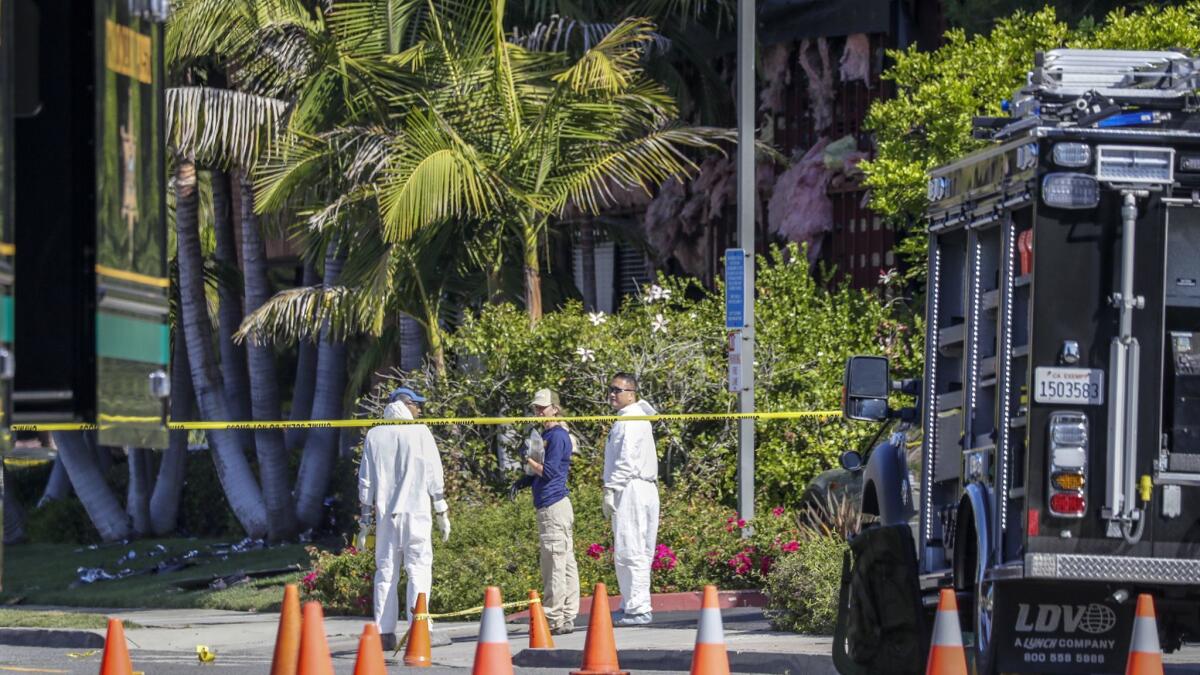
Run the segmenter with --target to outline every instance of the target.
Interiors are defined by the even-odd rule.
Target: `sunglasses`
[[[610,386],[607,391],[611,394],[618,394],[622,392],[635,392],[637,389],[627,389],[619,387],[614,386]]]

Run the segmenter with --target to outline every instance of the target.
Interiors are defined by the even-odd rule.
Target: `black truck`
[[[843,411],[848,418],[901,426],[865,456],[847,452],[842,465],[863,475],[862,510],[879,521],[853,544],[855,567],[864,565],[872,534],[898,528],[907,534],[874,544],[893,547],[885,571],[910,570],[909,583],[919,623],[891,633],[887,612],[852,611],[874,592],[870,575],[848,571],[842,610],[860,624],[840,627],[841,648],[864,665],[881,653],[867,638],[886,644],[890,635],[920,643],[940,589],[955,588],[966,642],[978,672],[1123,673],[1138,593],[1150,593],[1155,600],[1161,644],[1169,651],[1200,638],[1200,97],[1200,60],[1185,52],[1142,52],[1061,49],[1038,54],[1033,72],[1008,105],[1009,117],[976,119],[976,135],[994,141],[987,147],[929,173],[926,363],[921,381],[892,382],[886,358],[857,356],[848,361]],[[920,468],[911,467],[905,452],[906,433],[920,427]],[[900,390],[916,398],[911,408],[892,411],[887,402]],[[898,673],[919,658],[892,661]]]

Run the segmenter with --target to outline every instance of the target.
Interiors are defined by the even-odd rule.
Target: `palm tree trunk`
[[[42,496],[37,503],[38,507],[50,502],[67,498],[70,495],[71,489],[70,479],[61,460],[56,459],[46,486]]]
[[[317,359],[317,345],[313,340],[299,340],[296,374],[290,416],[292,422],[311,419],[314,388],[315,384]],[[307,429],[293,428],[285,431],[285,447],[290,450],[303,447],[307,436]],[[304,263],[302,284],[306,287],[311,287],[320,282],[315,265],[310,261]]]
[[[313,528],[320,523],[337,447],[338,429],[309,429],[305,444],[297,481],[296,500],[297,517],[302,527]],[[327,322],[322,328],[318,348],[316,379],[312,410],[312,419],[340,419],[346,379],[345,354],[344,342],[331,340],[330,328]],[[343,262],[338,253],[338,243],[335,239],[328,247],[325,261],[324,288],[329,289],[336,285]]]
[[[218,296],[219,300],[218,319],[218,341],[220,349],[220,364],[228,410],[234,420],[248,420],[251,414],[250,387],[247,371],[247,355],[244,347],[234,342],[233,337],[244,318],[237,251],[231,207],[232,201],[230,177],[226,171],[212,170],[211,175],[214,221],[215,248],[214,257],[219,270]],[[236,434],[245,449],[253,448],[253,433],[248,430],[235,430]]]
[[[429,353],[436,373],[439,379],[445,375],[445,363],[444,342],[441,327],[439,321],[439,313],[436,303],[429,311],[427,315],[427,331],[430,349]]]
[[[288,461],[283,432],[277,429],[255,430],[255,436],[260,475],[269,518],[268,525],[270,538],[275,541],[290,539],[296,532],[296,523],[288,471]],[[244,173],[239,173],[241,198],[242,252],[244,266],[247,312],[254,312],[270,298],[271,288],[268,277],[265,247],[259,231],[258,217],[253,208],[253,187]],[[256,344],[252,338],[247,345],[250,383],[253,394],[251,401],[253,419],[267,421],[280,420],[281,409],[274,350],[269,344]]]
[[[542,317],[542,304],[540,276],[540,269],[538,257],[538,228],[528,219],[522,219],[522,240],[524,252],[525,297],[526,306],[531,325],[537,323]]]
[[[164,536],[176,530],[188,453],[188,432],[184,430],[170,430],[169,435],[169,446],[164,452],[150,501],[151,529],[156,536]],[[172,349],[170,419],[177,421],[193,420],[193,411],[195,403],[185,340],[181,326],[176,325]]]
[[[203,263],[198,228],[195,164],[180,160],[175,187],[178,191],[176,213],[178,258],[183,326],[194,391],[203,419],[212,420],[230,420],[218,371],[214,364],[211,337],[211,327],[204,295]],[[228,430],[211,430],[208,435],[218,476],[231,508],[248,535],[258,539],[267,533],[267,516],[260,489],[236,437]]]
[[[150,535],[152,530],[149,507],[149,499],[152,488],[150,484],[152,472],[152,462],[148,451],[144,448],[132,448],[128,449],[128,464],[129,478],[127,490],[126,511],[130,519],[135,536],[142,537]]]
[[[128,517],[110,488],[96,460],[96,456],[84,436],[84,432],[53,432],[55,444],[58,449],[58,458],[63,461],[74,489],[102,540],[107,542],[123,540],[130,536],[130,525]]]
[[[24,519],[24,511],[21,505],[16,499],[16,495],[5,468],[0,464],[0,492],[3,496],[0,502],[0,508],[3,512],[3,516],[0,520],[0,543],[7,544],[15,544],[25,539]]]
[[[585,309],[591,312],[596,311],[598,304],[596,280],[594,227],[590,220],[582,225],[580,231],[580,239],[582,278],[582,291]]]

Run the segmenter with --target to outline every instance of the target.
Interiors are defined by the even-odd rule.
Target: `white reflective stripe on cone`
[[[502,608],[497,607],[484,608],[481,622],[481,626],[479,638],[479,642],[484,643],[507,643],[508,641],[506,630],[505,619]]]
[[[932,646],[963,647],[962,637],[957,612],[939,610],[936,615]]]
[[[696,642],[698,644],[724,644],[722,620],[720,610],[716,608],[705,608],[701,610]]]
[[[1155,619],[1150,618],[1136,617],[1134,623],[1133,634],[1131,644],[1131,651],[1147,653],[1161,653]]]

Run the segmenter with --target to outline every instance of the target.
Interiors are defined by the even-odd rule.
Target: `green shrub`
[[[382,394],[403,381],[429,396],[425,414],[438,417],[527,416],[530,393],[546,385],[558,389],[567,414],[609,413],[605,387],[613,372],[628,370],[639,377],[641,394],[664,414],[734,411],[737,399],[725,389],[727,365],[722,288],[709,292],[690,280],[662,277],[611,315],[587,314],[577,301],[547,315],[531,330],[526,313],[512,305],[490,305],[471,316],[446,340],[447,372],[439,377],[430,371],[386,376],[359,406],[365,416],[382,416]],[[855,353],[879,353],[891,356],[897,376],[916,373],[921,353],[919,328],[913,328],[902,304],[882,301],[876,292],[837,287],[832,290],[812,278],[803,251],[793,245],[759,259],[757,282],[757,400],[760,411],[837,410],[845,358]],[[833,420],[801,419],[758,423],[755,473],[767,502],[796,507],[809,479],[835,465],[838,454],[865,441],[874,429]],[[655,431],[664,482],[697,491],[705,498],[732,505],[736,489],[736,423],[726,421],[655,423]],[[434,426],[447,471],[448,493],[475,495],[482,487],[498,494],[517,474],[501,465],[500,455],[515,456],[529,429],[481,424]],[[598,484],[608,423],[581,423],[573,426],[581,445],[573,471],[582,483]]]
[[[360,552],[350,547],[339,553],[320,550],[311,546],[306,549],[310,556],[311,570],[301,579],[301,586],[307,598],[321,603],[325,612],[329,614],[345,614],[370,615],[373,592],[374,557],[372,552]]]
[[[81,502],[73,495],[68,498],[49,502],[42,506],[27,511],[25,527],[30,541],[41,543],[68,543],[91,544],[100,542],[99,533],[92,524]]]
[[[178,530],[187,535],[205,537],[242,536],[243,531],[228,504],[209,451],[188,452],[178,522]]]
[[[20,463],[14,462],[5,464],[5,490],[12,490],[18,502],[28,510],[33,509],[44,492],[53,468],[53,462],[47,461],[38,462]]]
[[[754,536],[742,538],[743,522],[729,509],[685,489],[663,489],[658,551],[650,578],[653,592],[697,591],[710,582],[726,589],[761,588],[774,564],[799,545],[800,531],[793,516],[780,507],[769,509],[754,524]],[[498,585],[507,601],[524,599],[529,589],[541,589],[536,521],[530,492],[526,489],[514,502],[493,498],[475,504],[458,500],[451,504],[452,537],[444,544],[434,531],[434,581],[429,605],[433,613],[450,612],[480,605],[484,586]],[[329,611],[369,614],[373,569],[373,552],[358,552],[349,546],[339,554],[312,550],[312,568],[304,580],[308,595],[323,602]],[[605,582],[614,594],[618,588],[613,567],[611,526],[601,513],[602,489],[588,484],[574,486],[571,497],[575,515],[574,542],[582,592],[589,593],[597,582]]]
[[[766,580],[765,591],[768,597],[767,615],[775,629],[816,634],[831,634],[836,621],[843,557],[847,545],[844,539],[834,536],[820,536],[800,540],[798,549],[778,561]]]

